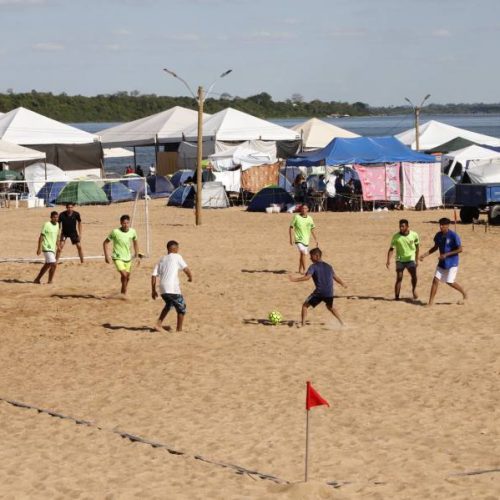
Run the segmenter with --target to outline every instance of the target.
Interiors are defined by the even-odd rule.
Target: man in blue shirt
[[[348,288],[343,281],[335,273],[332,266],[321,260],[322,258],[322,253],[320,249],[316,247],[310,251],[310,258],[313,263],[308,269],[304,276],[297,278],[289,277],[290,281],[295,282],[307,281],[312,278],[315,285],[315,289],[311,295],[306,299],[302,306],[301,317],[301,323],[304,327],[307,315],[307,310],[310,306],[314,308],[323,301],[327,308],[343,326],[342,320],[337,310],[333,305],[334,296],[333,287],[333,281],[335,281],[345,288]]]
[[[459,254],[463,251],[460,238],[456,232],[449,230],[450,222],[449,218],[442,218],[439,220],[440,230],[434,237],[434,246],[427,252],[420,257],[420,261],[439,249],[439,259],[435,274],[433,279],[428,306],[433,305],[440,280],[448,285],[461,293],[464,301],[468,298],[464,288],[455,281],[458,270],[459,260]]]

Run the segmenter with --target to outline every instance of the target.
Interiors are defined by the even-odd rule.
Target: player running
[[[57,211],[52,211],[50,215],[50,220],[44,223],[38,240],[37,255],[39,255],[43,252],[45,258],[45,262],[36,278],[35,278],[34,283],[41,284],[41,279],[48,270],[49,272],[48,279],[48,283],[51,284],[57,267],[56,254],[59,230],[58,219],[58,215]]]
[[[81,218],[79,212],[74,211],[74,203],[66,203],[66,211],[61,212],[59,215],[59,224],[61,228],[60,238],[56,256],[58,261],[65,245],[66,239],[70,239],[72,244],[76,246],[82,264],[84,261],[84,257],[81,243],[82,233],[82,227]]]
[[[312,217],[308,215],[309,209],[308,205],[304,203],[301,206],[299,214],[295,214],[290,224],[289,231],[290,246],[295,244],[299,252],[299,273],[305,272],[306,268],[306,257],[309,252],[309,245],[311,233],[315,241],[317,247],[318,245],[318,239],[314,231],[315,227]]]

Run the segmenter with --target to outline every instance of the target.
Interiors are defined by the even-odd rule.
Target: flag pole
[[[309,410],[306,409],[306,434],[305,455],[305,482],[309,481],[308,480],[308,466],[309,446]]]

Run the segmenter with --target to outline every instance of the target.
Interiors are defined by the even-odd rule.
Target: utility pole
[[[419,139],[419,122],[420,112],[424,104],[430,96],[430,94],[427,94],[422,101],[419,106],[415,106],[409,98],[405,97],[405,100],[412,106],[414,113],[415,140],[415,148],[418,152],[420,148]]]

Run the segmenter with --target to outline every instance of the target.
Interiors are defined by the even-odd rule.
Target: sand
[[[310,325],[297,329],[301,301],[312,291],[311,283],[289,283],[286,274],[297,270],[298,257],[287,238],[289,214],[248,214],[240,208],[203,212],[203,225],[195,228],[193,211],[166,207],[161,199],[151,203],[152,257],[133,270],[128,301],[106,298],[120,289],[116,271],[102,261],[66,262],[58,267],[53,286],[31,284],[41,264],[0,263],[0,396],[91,422],[90,427],[1,402],[0,493],[1,498],[337,498],[342,499],[423,498],[499,498],[500,471],[470,476],[453,475],[467,471],[500,469],[500,427],[499,392],[500,358],[499,321],[500,271],[497,264],[500,230],[458,226],[464,247],[458,279],[471,296],[465,306],[456,304],[460,294],[441,285],[433,309],[425,308],[436,259],[431,256],[418,267],[420,302],[392,300],[395,272],[384,268],[388,244],[401,216],[409,217],[411,228],[419,232],[426,251],[437,228],[435,221],[451,211],[340,213],[313,213],[325,259],[349,285],[346,291],[338,286],[336,304],[347,325],[343,330],[322,305],[309,313]],[[184,333],[151,331],[162,304],[150,298],[150,275],[153,264],[162,254],[166,239],[180,240],[181,253],[194,273],[194,282],[181,281],[188,308]],[[0,211],[0,256],[34,256],[38,231],[48,216],[48,209],[5,209]],[[102,241],[121,213],[133,210],[129,204],[106,207],[82,207],[85,250],[98,254]],[[310,483],[303,484],[305,383],[308,379],[332,405],[311,410]],[[282,484],[198,460],[195,455],[217,462],[234,464],[282,479]],[[179,455],[120,437],[115,431],[129,432],[184,453]],[[275,327],[264,324],[269,310],[281,311],[284,323]],[[411,297],[409,277],[405,276],[402,298]],[[75,249],[68,244],[64,256],[76,256]],[[175,315],[168,315],[166,325],[175,326]]]

